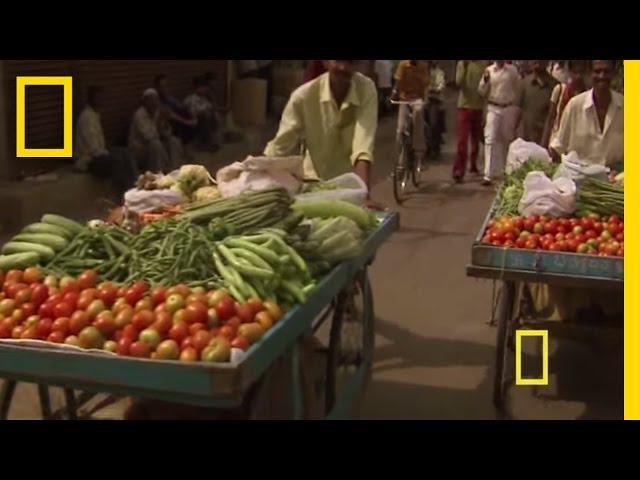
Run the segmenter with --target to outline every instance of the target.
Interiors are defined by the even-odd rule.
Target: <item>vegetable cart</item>
[[[511,375],[515,361],[513,352],[515,331],[521,320],[520,306],[526,283],[537,283],[563,287],[606,290],[618,293],[623,290],[623,257],[603,257],[595,255],[502,247],[490,245],[481,242],[490,220],[495,216],[495,202],[490,210],[472,247],[472,255],[471,264],[467,266],[467,276],[489,279],[502,283],[497,302],[497,343],[494,378],[493,401],[496,407],[500,409],[504,407],[506,392],[512,380]]]
[[[398,214],[380,215],[378,227],[363,242],[361,254],[354,259],[340,263],[321,280],[306,302],[295,307],[246,352],[246,356],[238,363],[188,363],[141,359],[89,352],[78,352],[46,347],[21,346],[9,343],[0,343],[0,377],[7,379],[0,395],[0,418],[6,418],[16,381],[38,383],[43,417],[60,416],[60,412],[51,414],[47,385],[65,388],[68,416],[74,419],[78,405],[97,393],[108,393],[120,396],[131,396],[190,405],[220,408],[234,408],[242,405],[251,389],[250,413],[254,414],[260,402],[261,386],[269,381],[269,369],[277,359],[287,355],[291,359],[292,399],[296,418],[302,417],[303,397],[300,375],[300,339],[315,332],[323,322],[330,319],[330,339],[326,349],[325,410],[327,419],[348,417],[363,390],[371,373],[374,338],[373,298],[367,272],[377,250],[398,226]],[[350,342],[342,336],[349,325],[356,334],[355,341]],[[84,392],[79,398],[74,396],[73,389]]]

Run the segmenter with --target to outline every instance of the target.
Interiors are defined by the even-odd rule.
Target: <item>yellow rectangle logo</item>
[[[32,157],[72,157],[72,140],[73,136],[72,131],[72,76],[44,76],[32,77],[18,76],[16,80],[16,153],[17,158]],[[25,96],[26,86],[63,86],[63,114],[64,140],[62,149],[32,149],[26,148],[25,141],[25,132],[26,128],[25,121]]]
[[[515,381],[515,385],[548,385],[548,330],[515,330],[515,360],[516,364]],[[522,378],[522,361],[521,357],[522,353],[522,337],[542,337],[542,378]]]

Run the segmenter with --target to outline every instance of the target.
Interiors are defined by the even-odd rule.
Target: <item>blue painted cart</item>
[[[177,362],[151,360],[5,344],[0,344],[0,377],[7,379],[1,398],[0,416],[5,418],[16,381],[38,383],[44,417],[51,416],[46,385],[65,388],[69,416],[73,418],[77,405],[96,393],[108,393],[199,406],[232,409],[242,405],[250,389],[259,403],[260,387],[274,361],[289,354],[292,366],[293,402],[296,419],[303,416],[303,399],[300,374],[299,340],[314,333],[326,319],[331,318],[330,338],[326,351],[326,372],[324,386],[326,418],[345,418],[351,413],[371,374],[374,337],[373,301],[366,268],[373,261],[376,251],[397,228],[399,215],[393,213],[380,216],[379,226],[364,242],[361,255],[334,268],[319,284],[306,303],[293,309],[257,343],[252,346],[243,360],[236,364],[188,364]],[[342,336],[351,324],[357,324],[358,340],[351,348]],[[73,389],[85,392],[79,400],[74,396]],[[348,382],[344,383],[342,370],[349,371]]]
[[[498,247],[481,243],[489,221],[495,216],[495,202],[489,212],[473,244],[471,254],[471,264],[467,266],[467,276],[490,279],[503,282],[496,301],[497,309],[492,308],[492,317],[489,324],[497,324],[497,343],[495,364],[493,402],[501,411],[504,407],[506,392],[512,379],[507,371],[513,363],[513,336],[521,316],[520,308],[522,298],[527,294],[526,283],[538,283],[564,287],[592,289],[606,289],[619,294],[623,291],[624,261],[619,257],[603,257],[573,253]]]

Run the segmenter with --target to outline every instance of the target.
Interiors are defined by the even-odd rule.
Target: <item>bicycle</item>
[[[393,182],[393,191],[395,200],[399,204],[404,202],[407,186],[410,180],[413,184],[415,188],[418,188],[423,167],[424,155],[417,162],[413,146],[413,122],[409,121],[399,145],[400,150],[391,175]],[[424,108],[425,104],[424,100],[419,99],[411,101],[398,101],[390,99],[389,102],[393,105],[400,105],[404,104],[412,106],[412,108]],[[429,145],[429,132],[426,121],[424,123],[426,144]]]

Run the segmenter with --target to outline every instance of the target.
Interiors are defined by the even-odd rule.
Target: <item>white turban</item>
[[[159,97],[159,95],[156,89],[152,88],[149,88],[143,92],[142,98],[145,98],[151,96]]]

